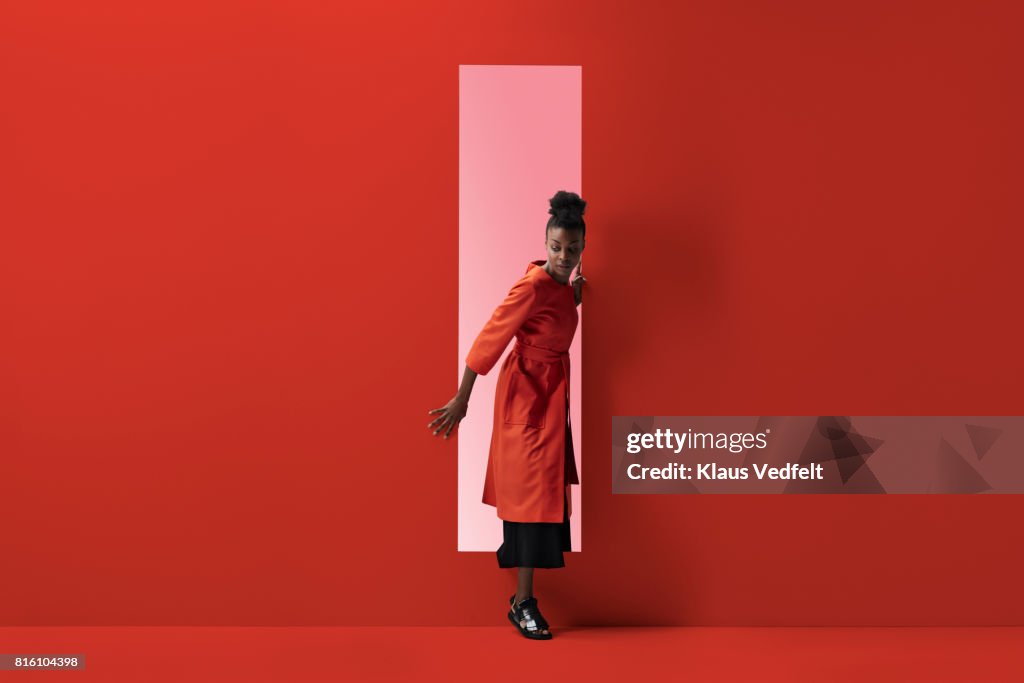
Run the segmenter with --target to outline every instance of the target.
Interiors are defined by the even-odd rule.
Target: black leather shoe
[[[550,627],[539,610],[535,597],[526,598],[516,605],[514,594],[510,599],[510,610],[507,617],[517,628],[523,636],[530,639],[545,640],[553,638],[551,633],[541,633]]]

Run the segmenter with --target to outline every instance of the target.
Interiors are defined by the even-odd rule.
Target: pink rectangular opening
[[[546,259],[544,243],[549,198],[559,189],[581,193],[582,73],[581,66],[515,66],[459,65],[459,344],[457,372],[461,382],[467,353],[481,329],[532,260]],[[496,370],[476,379],[467,417],[460,423],[458,441],[459,500],[458,551],[496,551],[502,541],[502,524],[494,508],[481,501],[491,433]],[[581,360],[582,304],[580,320],[570,352],[570,412],[576,464],[582,482],[581,452]],[[582,550],[580,486],[572,486],[570,526],[573,551]]]

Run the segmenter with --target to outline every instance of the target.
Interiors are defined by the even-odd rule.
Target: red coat
[[[544,260],[529,263],[525,275],[514,284],[505,300],[494,312],[474,342],[466,358],[466,365],[480,375],[487,375],[514,336],[518,340],[500,368],[496,387],[492,433],[482,501],[495,507],[498,517],[506,521],[559,523],[563,520],[563,497],[569,497],[569,485],[579,483],[568,425],[570,363],[568,351],[579,322],[572,285],[559,283],[543,269]]]

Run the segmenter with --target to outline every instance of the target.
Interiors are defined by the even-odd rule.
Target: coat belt
[[[568,351],[564,352],[559,352],[535,346],[529,345],[517,340],[513,348],[514,351],[527,358],[543,362],[549,362],[568,361],[569,357]]]
[[[530,345],[517,340],[512,350],[522,356],[529,359],[544,362],[561,362],[563,368],[566,387],[566,400],[568,405],[570,398],[570,356],[568,351],[561,352]],[[569,417],[567,412],[567,421],[569,421]]]

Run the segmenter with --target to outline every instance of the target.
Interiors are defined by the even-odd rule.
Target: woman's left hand
[[[571,282],[574,292],[575,298],[575,302],[577,306],[582,302],[582,288],[586,281],[586,280],[582,275],[582,262],[581,260],[577,268],[576,275]]]

